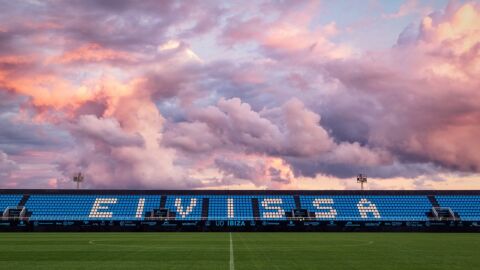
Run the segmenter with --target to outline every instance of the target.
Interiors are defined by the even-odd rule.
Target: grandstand
[[[226,230],[348,230],[478,230],[480,222],[480,191],[245,191],[213,191],[111,190],[0,190],[0,212],[2,216],[0,223],[1,230],[189,230],[201,230],[205,231]]]

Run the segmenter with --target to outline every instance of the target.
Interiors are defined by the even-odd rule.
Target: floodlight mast
[[[79,173],[73,176],[73,182],[76,182],[77,184],[77,189],[81,188],[80,187],[80,183],[84,181],[84,177],[81,173],[80,171]]]
[[[364,190],[364,183],[367,183],[367,176],[365,175],[359,174],[357,177],[357,183],[360,183],[361,185],[361,190]]]

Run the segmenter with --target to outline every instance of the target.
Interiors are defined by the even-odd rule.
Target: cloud
[[[189,123],[185,122],[181,122],[172,126],[166,133],[165,136],[164,143],[175,148],[183,150],[183,151],[196,153],[209,152],[220,146],[222,143],[215,134],[213,134],[207,124],[203,122],[195,122]]]
[[[132,95],[115,98],[115,102],[109,102],[109,106],[101,119],[91,115],[82,115],[78,117],[78,122],[70,126],[77,141],[77,147],[65,154],[62,160],[58,162],[59,169],[65,174],[76,171],[82,171],[88,180],[87,186],[124,188],[131,187],[143,188],[147,187],[182,188],[194,187],[199,184],[188,178],[174,162],[176,157],[175,150],[162,146],[162,138],[164,119],[148,96],[137,96],[138,92],[134,91]]]
[[[391,19],[396,19],[413,14],[414,13],[425,13],[429,9],[424,7],[420,7],[419,2],[416,0],[407,0],[401,5],[400,6],[397,12],[386,14],[382,14],[382,18]]]
[[[477,22],[480,14],[480,8],[473,4],[468,3],[457,8],[450,6],[443,12],[430,15],[423,19],[414,39],[412,35],[407,43],[404,39],[396,46],[385,53],[372,53],[366,57],[348,61],[331,63],[327,68],[331,75],[340,81],[346,89],[340,98],[352,104],[357,101],[367,105],[362,107],[361,112],[362,116],[355,116],[355,110],[345,107],[336,113],[346,115],[360,122],[367,127],[368,133],[363,135],[370,145],[387,149],[404,161],[431,162],[450,169],[471,172],[479,172],[480,159],[475,150],[480,146],[476,138],[480,134],[479,107],[476,101],[480,97],[476,88],[480,82],[476,73],[480,63],[478,57],[471,57],[477,53],[480,42],[480,29]]]
[[[0,176],[6,178],[8,178],[9,177],[11,172],[18,169],[18,166],[13,160],[9,159],[7,154],[1,151],[0,152]]]
[[[263,16],[261,13],[256,16],[245,16],[241,13],[235,15],[228,18],[225,28],[221,36],[221,40],[229,46],[233,46],[239,43],[252,42],[257,44],[262,52],[276,59],[289,59],[296,62],[304,61],[309,62],[311,58],[315,58],[315,62],[325,59],[339,59],[348,57],[352,52],[351,48],[346,45],[335,44],[329,40],[329,36],[339,33],[336,24],[332,22],[321,27],[317,26],[311,27],[314,17],[318,11],[320,6],[318,1],[300,1],[287,8],[281,5],[276,6],[272,5],[264,8],[269,8],[274,16]],[[262,32],[257,30],[262,28]]]
[[[142,137],[138,134],[129,134],[124,131],[120,126],[117,120],[113,118],[98,118],[93,115],[81,115],[78,120],[74,128],[76,132],[82,134],[79,136],[85,136],[92,140],[101,141],[105,143],[116,147],[127,146],[143,146],[143,141]]]
[[[158,52],[162,54],[163,53],[170,53],[174,52],[176,53],[177,61],[182,60],[183,62],[188,61],[203,62],[203,60],[194,52],[189,47],[187,43],[181,42],[177,40],[170,40],[158,46]]]
[[[226,158],[215,158],[214,163],[215,167],[222,173],[222,184],[227,185],[232,185],[236,184],[249,183],[253,184],[255,188],[259,188],[263,187],[276,189],[281,188],[291,183],[294,177],[290,166],[281,159],[258,155],[241,155],[232,153]]]
[[[181,149],[187,156],[191,154],[196,158],[202,156],[204,160],[214,160],[202,166],[214,166],[228,175],[241,179],[248,179],[255,185],[265,185],[263,181],[258,182],[260,178],[275,179],[280,183],[289,184],[294,172],[297,176],[306,175],[314,175],[321,172],[328,173],[334,172],[325,168],[331,166],[352,166],[368,168],[393,163],[392,158],[388,152],[377,149],[371,149],[355,143],[343,142],[338,144],[321,125],[321,117],[304,106],[300,100],[294,98],[279,107],[264,109],[259,112],[255,111],[248,105],[237,98],[231,99],[221,99],[215,106],[199,109],[193,109],[188,112],[189,122],[181,122],[171,125],[169,130],[165,134],[164,142],[167,146]],[[281,176],[278,168],[269,168],[261,162],[266,157],[270,157],[280,160],[290,168],[286,176]],[[219,153],[232,156],[228,159],[215,158]],[[349,171],[342,177],[350,177],[358,172]],[[238,153],[247,153],[248,157],[255,157],[254,161]]]
[[[216,1],[170,2],[121,0],[117,1],[52,1],[25,3],[9,1],[3,5],[5,11],[0,20],[0,155],[5,180],[0,180],[0,185],[8,187],[71,187],[69,180],[74,172],[82,171],[86,176],[85,187],[104,188],[285,188],[307,187],[352,188],[345,180],[363,171],[378,181],[377,187],[409,188],[444,187],[449,180],[434,181],[462,176],[461,187],[480,171],[479,145],[480,125],[479,93],[480,7],[477,3],[449,4],[444,10],[431,13],[418,22],[412,22],[399,34],[396,44],[389,48],[361,52],[344,32],[345,21],[322,18],[325,6],[317,1],[235,2],[219,5]],[[416,12],[416,1],[408,1],[395,13],[384,17],[397,18]]]
[[[60,56],[59,61],[63,63],[73,63],[75,62],[92,63],[108,61],[131,62],[136,60],[135,56],[127,52],[117,51],[110,49],[104,48],[98,44],[91,43],[82,46],[71,51],[65,53]]]
[[[301,156],[310,156],[325,152],[334,148],[333,141],[329,136],[328,132],[320,125],[320,116],[306,108],[300,100],[296,99],[292,99],[282,106],[282,113],[286,129],[288,150],[286,155]]]

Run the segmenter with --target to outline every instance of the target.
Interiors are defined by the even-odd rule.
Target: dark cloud
[[[34,149],[37,150],[60,150],[69,146],[72,141],[68,133],[64,131],[61,127],[40,123],[33,122],[29,117],[36,112],[28,110],[28,98],[24,96],[20,96],[4,91],[0,93],[0,150],[2,150],[10,155],[14,155],[26,151]]]
[[[232,160],[217,158],[215,160],[215,164],[219,170],[223,172],[226,176],[230,175],[238,179],[258,179],[258,175],[259,173],[256,168],[245,163],[241,160]]]

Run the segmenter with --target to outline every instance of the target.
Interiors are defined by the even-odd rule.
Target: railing
[[[432,210],[431,210],[436,220],[443,221],[457,221],[457,219],[454,212],[453,212],[451,208],[447,207],[432,207]],[[445,212],[445,210],[448,214],[448,216],[442,216],[441,212]]]
[[[26,215],[26,208],[22,206],[20,207],[17,206],[13,207],[6,207],[2,215],[1,220],[12,220],[10,219],[18,220],[22,220]],[[12,218],[10,211],[13,210],[21,210],[18,212],[18,216],[13,216]]]
[[[439,215],[436,208],[438,207],[432,207],[432,210],[431,210],[434,215],[436,219],[439,219]]]

